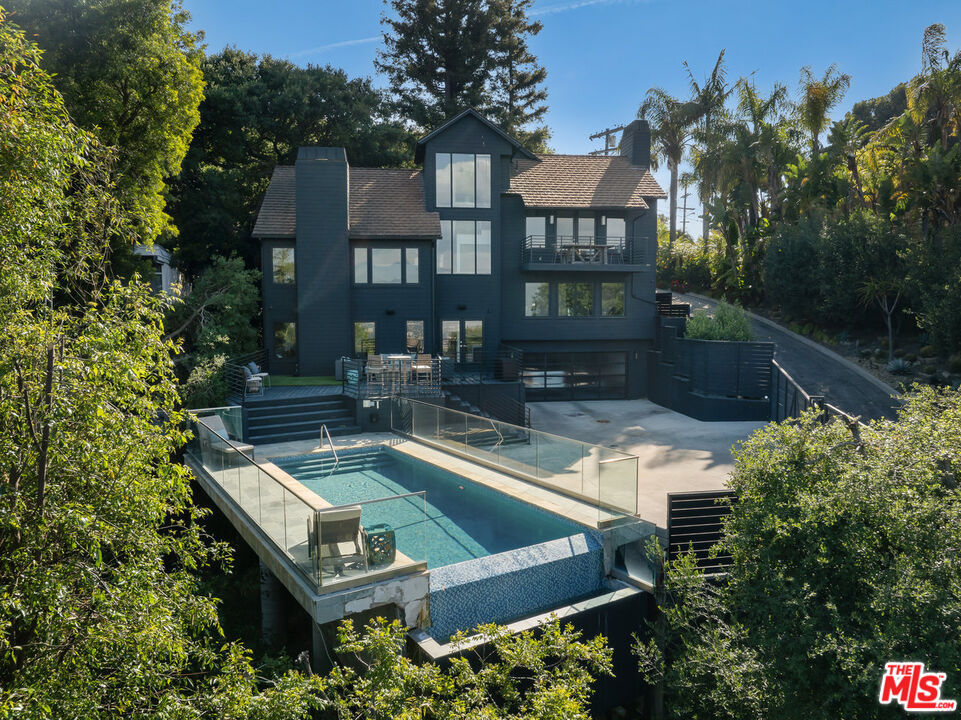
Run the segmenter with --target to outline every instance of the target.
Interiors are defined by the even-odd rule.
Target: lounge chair
[[[264,390],[263,382],[263,378],[254,376],[249,367],[243,366],[245,381],[244,395],[253,394],[263,394]]]
[[[269,388],[271,386],[269,373],[263,371],[255,362],[251,361],[246,366],[251,372],[252,376],[256,378],[261,378],[264,386]]]
[[[366,536],[360,522],[362,508],[358,505],[341,508],[315,511],[313,518],[308,518],[308,540],[309,554],[314,560],[314,567],[324,574],[343,575],[348,568],[368,570]]]
[[[210,434],[198,431],[202,457],[210,457],[206,454],[215,450],[223,454],[241,452],[253,459],[255,455],[255,449],[253,445],[242,443],[231,438],[221,416],[217,415],[198,418],[198,423],[208,430]],[[231,444],[212,442],[211,434],[215,435],[224,440],[229,440]]]

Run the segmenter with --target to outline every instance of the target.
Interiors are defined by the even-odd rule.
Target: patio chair
[[[254,376],[249,367],[243,365],[244,376],[245,382],[244,395],[253,394],[263,394],[264,392],[263,378]]]
[[[360,523],[362,508],[358,505],[328,510],[316,510],[312,518],[308,517],[308,542],[309,554],[313,559],[315,570],[334,575],[343,575],[348,568],[368,570],[366,535]]]
[[[271,386],[269,373],[263,371],[255,362],[251,361],[245,366],[250,370],[253,377],[261,379],[265,387],[269,388]]]
[[[373,355],[368,358],[365,371],[368,387],[368,393],[380,390],[383,385],[386,369],[381,356],[377,355]]]
[[[215,450],[223,455],[241,452],[247,454],[252,460],[255,456],[255,449],[253,445],[239,442],[231,438],[221,416],[217,415],[198,418],[198,423],[204,426],[208,431],[224,440],[229,440],[232,445],[212,442],[212,439],[208,433],[198,432],[202,457],[209,457],[208,453]]]
[[[418,354],[415,359],[413,368],[417,385],[428,385],[432,384],[433,374],[433,360],[431,355],[427,354]]]

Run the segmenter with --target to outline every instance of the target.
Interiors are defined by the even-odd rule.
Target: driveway
[[[777,345],[775,356],[777,361],[801,386],[810,395],[823,395],[827,402],[852,415],[859,416],[864,421],[886,417],[894,420],[899,403],[891,396],[893,389],[884,387],[883,383],[864,377],[861,369],[825,348],[817,347],[810,341],[771,322],[750,313],[756,340],[773,342]],[[693,309],[714,309],[715,301],[699,296],[675,294],[675,298],[680,302],[690,303]]]
[[[666,529],[667,492],[720,490],[726,487],[727,478],[733,467],[731,448],[766,423],[756,422],[701,422],[644,400],[607,400],[599,401],[529,403],[533,428],[632,453],[639,457],[638,482],[638,507],[640,517]]]

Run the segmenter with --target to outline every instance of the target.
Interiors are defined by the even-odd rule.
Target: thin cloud
[[[600,5],[608,5],[617,1],[615,0],[575,0],[568,2],[533,9],[528,14],[531,16],[541,16],[559,13],[591,6]]]
[[[336,42],[312,48],[299,51],[291,54],[290,57],[300,57],[308,55],[320,53],[329,50],[338,48],[377,42],[381,40],[381,35],[369,37]]]

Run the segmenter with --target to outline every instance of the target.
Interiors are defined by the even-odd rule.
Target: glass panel
[[[284,533],[284,541],[283,545],[303,574],[317,582],[313,569],[313,562],[312,551],[309,547],[309,537],[308,528],[313,516],[313,510],[305,503],[284,487],[283,493]]]
[[[371,248],[372,283],[379,284],[396,284],[401,283],[401,248]]]
[[[526,237],[533,239],[533,245],[539,247],[543,247],[542,241],[546,235],[546,217],[540,216],[526,217],[526,226],[525,233]]]
[[[537,479],[576,495],[584,495],[583,470],[583,452],[581,444],[568,439],[547,435],[538,435],[537,440]]]
[[[408,352],[413,352],[424,353],[424,321],[414,321],[408,320],[406,323],[406,345]]]
[[[563,317],[584,317],[593,315],[593,283],[560,283],[558,287],[558,314]]]
[[[280,322],[274,324],[274,356],[277,358],[288,358],[295,357],[297,352],[296,323],[292,322]]]
[[[558,244],[569,243],[573,241],[574,237],[574,221],[573,217],[556,217],[556,235]]]
[[[605,316],[622,317],[625,313],[624,309],[625,287],[624,283],[601,283],[602,297],[602,302],[601,313]]]
[[[354,248],[354,282],[360,284],[364,284],[368,283],[368,248]]]
[[[436,252],[437,256],[436,261],[438,274],[450,274],[452,271],[452,221],[448,220],[441,220],[442,237],[437,241]]]
[[[295,249],[291,247],[273,247],[272,253],[273,282],[276,284],[291,284],[295,283]]]
[[[581,214],[577,220],[577,236],[579,242],[589,242],[593,240],[595,232],[595,220],[593,215],[587,215]]]
[[[365,353],[370,354],[375,352],[375,322],[354,322],[354,350],[355,354],[361,354]]]
[[[452,157],[452,207],[475,207],[475,156],[471,154],[460,154],[454,153]]]
[[[625,220],[622,218],[614,218],[608,217],[606,223],[606,235],[608,244],[622,246],[625,236]]]
[[[549,283],[525,283],[525,316],[530,317],[545,317],[549,315]]]
[[[477,221],[476,226],[477,235],[476,238],[476,261],[477,265],[476,270],[477,274],[491,274],[491,223],[488,221]]]
[[[613,452],[605,451],[598,465],[598,484],[599,524],[608,523],[614,520],[636,515],[638,508],[637,486],[638,482],[638,459],[634,457],[615,456]]]
[[[419,248],[404,248],[405,260],[405,282],[408,284],[415,284],[419,282]]]
[[[483,322],[478,320],[468,320],[464,322],[464,347],[465,353],[464,362],[483,362]]]
[[[454,274],[475,274],[475,225],[474,221],[453,221],[454,239]]]
[[[435,156],[435,173],[436,207],[451,207],[451,155],[448,153],[437,153]]]
[[[486,154],[476,155],[476,207],[481,208],[491,208],[491,156]]]
[[[460,333],[460,321],[442,321],[441,326],[441,350],[444,357],[452,358],[459,363],[460,360],[460,347],[459,343]]]

